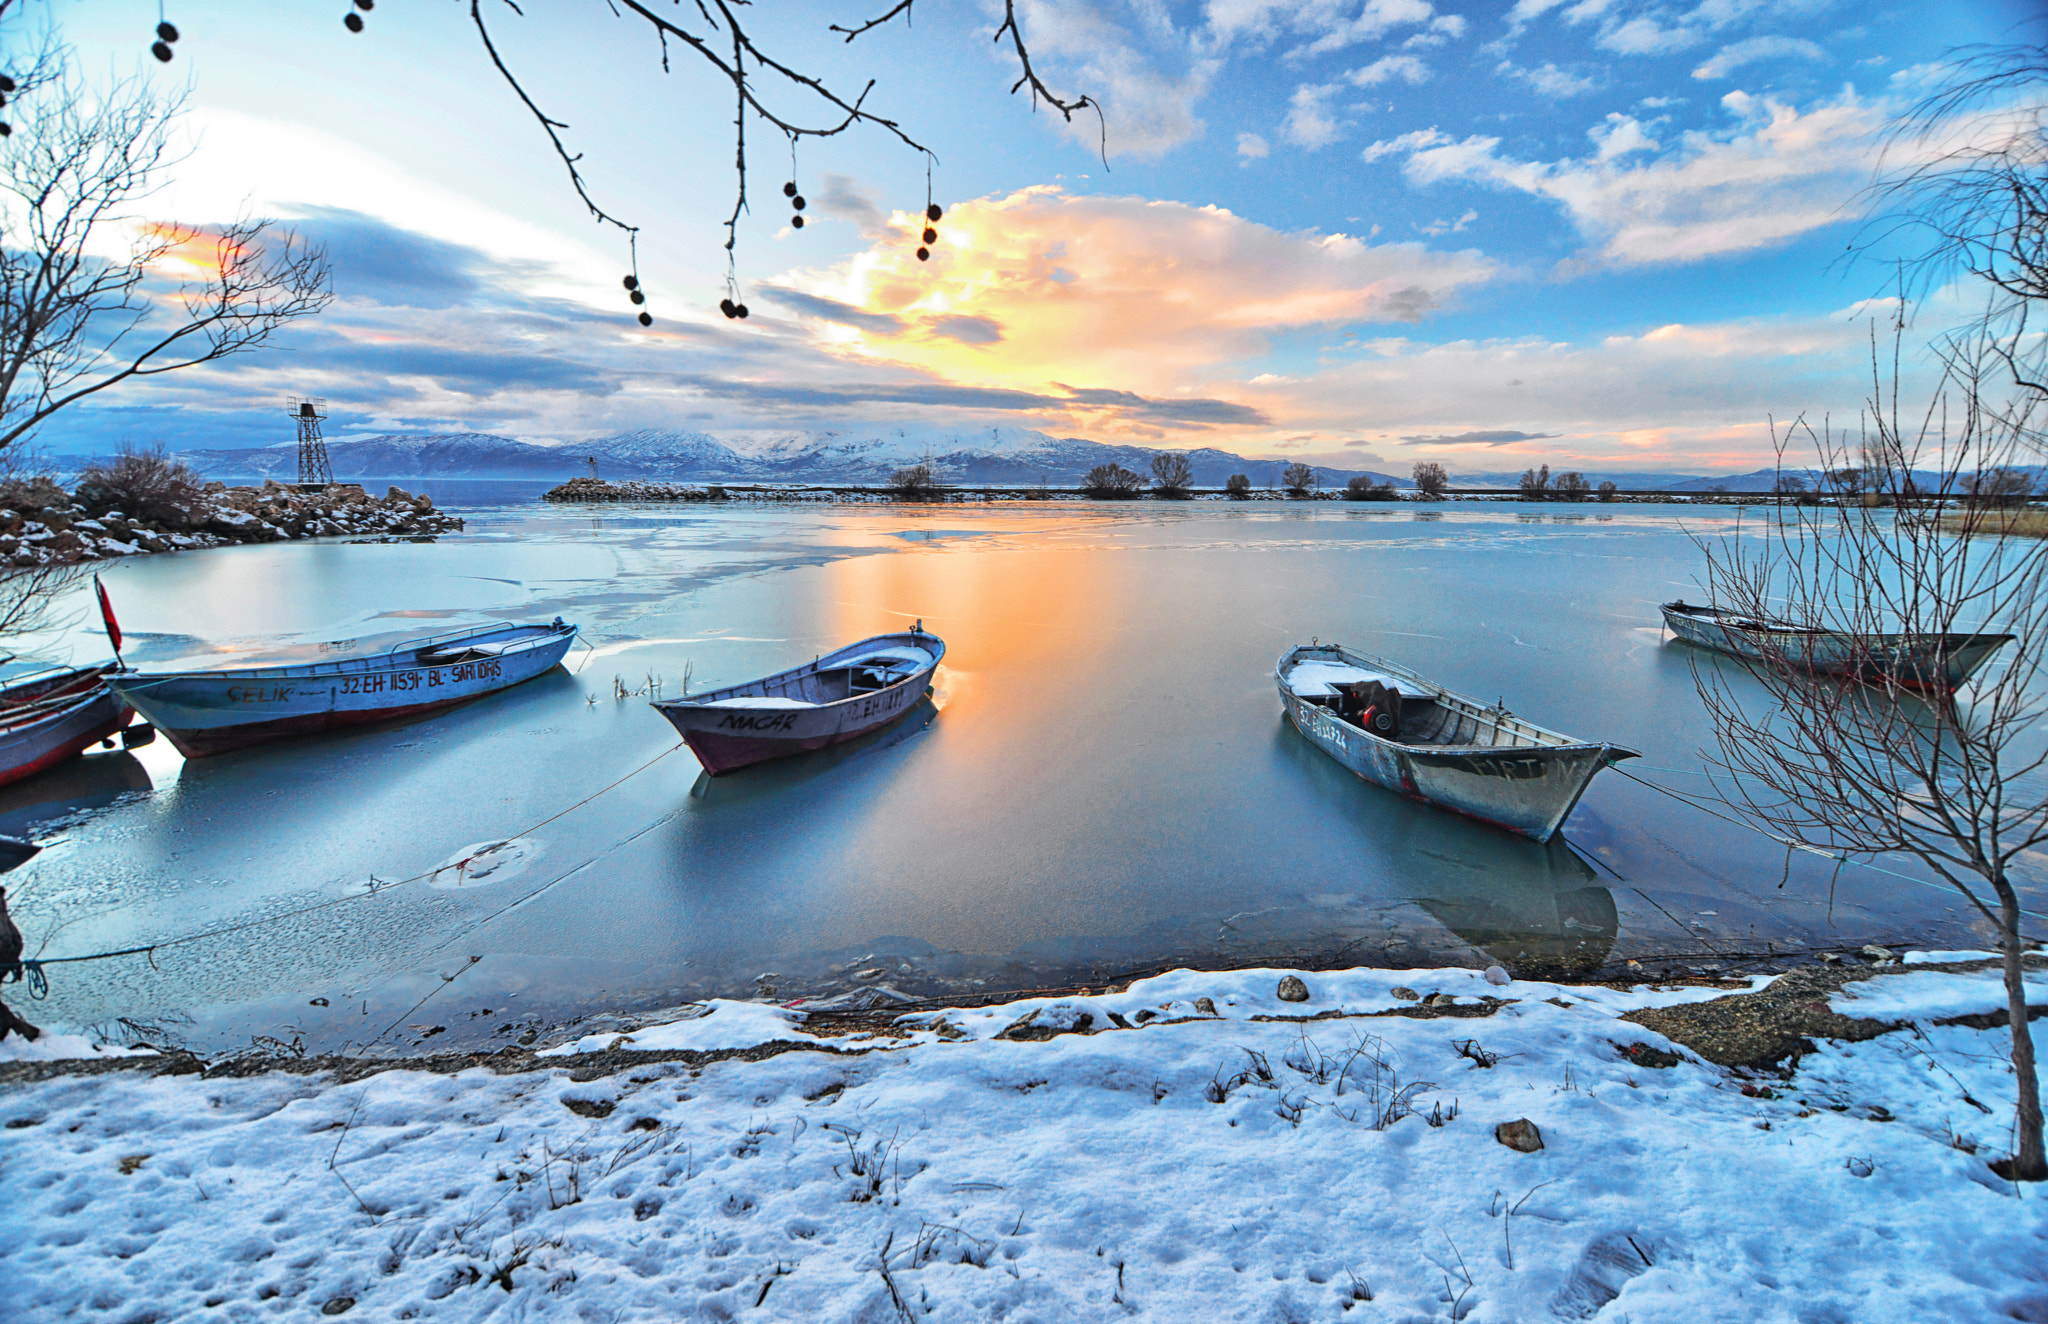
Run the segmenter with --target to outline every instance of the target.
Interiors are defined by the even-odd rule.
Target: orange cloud
[[[820,345],[840,357],[918,369],[955,384],[1022,389],[1109,387],[1156,396],[1232,393],[1212,388],[1235,379],[1229,368],[1261,354],[1275,332],[1339,322],[1416,321],[1461,288],[1494,276],[1496,265],[1474,252],[1441,253],[1417,244],[1372,245],[1351,236],[1287,233],[1245,220],[1224,209],[1125,197],[1072,196],[1052,185],[960,204],[943,217],[929,263],[916,260],[923,216],[897,212],[872,247],[831,269],[791,273],[767,288],[785,307],[812,322]]]

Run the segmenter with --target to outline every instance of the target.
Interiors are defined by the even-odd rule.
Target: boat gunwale
[[[844,705],[867,700],[913,682],[935,671],[945,655],[946,645],[939,637],[920,630],[893,632],[872,636],[815,658],[810,662],[762,677],[691,696],[670,700],[655,700],[649,705],[662,712],[715,709],[722,698],[751,697],[769,698],[778,696],[756,692],[780,683],[786,687],[802,676],[821,672],[850,661],[862,651],[884,641],[897,640],[924,640],[937,647],[929,663],[918,666],[906,677],[887,686],[823,703],[806,703],[800,708],[772,711],[825,712]]]
[[[110,698],[123,708],[127,707],[118,694],[105,684],[103,673],[101,683],[70,696],[64,702],[28,712],[19,721],[4,710],[0,710],[0,743],[24,737],[41,726],[75,716],[81,709]],[[94,667],[72,669],[81,674],[103,669]],[[31,708],[32,702],[20,708]]]
[[[457,661],[427,662],[399,657],[404,653],[419,653],[433,647],[447,647],[511,630],[531,630],[537,632],[525,639],[513,641],[497,657],[515,656],[580,634],[580,625],[551,623],[532,625],[501,622],[479,629],[450,632],[396,645],[384,652],[325,661],[228,668],[208,668],[180,671],[144,671],[132,668],[113,670],[108,675],[109,682],[121,689],[144,689],[168,682],[219,681],[240,682],[269,679],[309,680],[361,672],[422,670],[461,664]]]
[[[1515,715],[1501,706],[1487,706],[1463,694],[1429,680],[1405,666],[1339,645],[1297,645],[1282,655],[1275,669],[1275,678],[1283,693],[1301,703],[1312,702],[1291,684],[1285,671],[1305,654],[1330,653],[1403,680],[1411,681],[1430,692],[1434,702],[1496,725],[1496,730],[1506,725],[1543,740],[1531,745],[1486,744],[1446,745],[1410,743],[1390,740],[1349,722],[1331,710],[1317,704],[1338,724],[1383,746],[1421,755],[1443,754],[1477,756],[1504,750],[1553,750],[1561,753],[1603,750],[1623,758],[1640,757],[1640,752],[1606,742],[1581,740]]]
[[[1874,646],[1901,647],[1941,641],[1948,648],[2003,644],[2016,641],[2016,634],[1996,632],[1905,632],[1860,634],[1856,632],[1798,625],[1767,618],[1763,620],[1727,609],[1679,602],[1658,604],[1666,616],[1676,615],[1753,635],[1818,636],[1871,641]]]

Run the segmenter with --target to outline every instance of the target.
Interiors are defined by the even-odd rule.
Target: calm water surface
[[[1661,639],[1656,603],[1699,591],[1690,531],[1725,532],[1729,519],[1703,510],[1455,505],[1430,510],[1222,503],[971,507],[541,507],[519,489],[470,488],[470,532],[432,544],[301,543],[139,559],[106,574],[138,664],[193,653],[562,614],[586,631],[566,670],[433,719],[185,763],[166,745],[101,754],[0,794],[0,828],[59,840],[7,880],[20,926],[53,957],[220,929],[233,931],[140,957],[52,968],[52,995],[30,1015],[45,1022],[149,1021],[209,1047],[298,1032],[314,1047],[486,1044],[574,1014],[656,1008],[711,994],[880,1000],[1087,982],[1167,963],[1490,963],[1542,974],[1678,953],[1696,965],[1735,953],[1886,941],[1982,945],[1963,908],[1926,883],[1806,857],[1607,771],[1547,849],[1400,799],[1357,780],[1285,726],[1270,673],[1282,649],[1315,636],[1392,656],[1449,685],[1570,733],[1642,749],[1639,777],[1696,794],[1707,731],[1684,649]],[[888,733],[821,754],[708,780],[645,699],[749,678],[918,618],[949,645],[933,699]],[[382,888],[516,836],[518,856],[488,873]],[[82,660],[105,650],[83,622],[60,645]]]

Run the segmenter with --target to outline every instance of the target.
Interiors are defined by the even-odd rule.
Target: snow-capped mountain
[[[600,478],[862,484],[885,485],[898,470],[930,459],[943,483],[962,485],[1036,484],[1073,487],[1094,466],[1113,462],[1147,476],[1159,449],[1112,445],[1011,427],[971,429],[887,427],[738,434],[722,440],[705,433],[647,428],[590,441],[545,446],[482,433],[396,434],[339,438],[327,444],[336,477],[389,478],[563,479],[587,474],[594,458]],[[208,475],[285,477],[296,473],[296,441],[254,449],[187,451],[180,457]],[[1288,461],[1248,459],[1213,447],[1188,451],[1196,486],[1221,486],[1231,474],[1245,473],[1257,488],[1276,486]],[[1318,468],[1323,484],[1339,486],[1360,471]],[[1411,486],[1406,479],[1371,473],[1372,479]]]

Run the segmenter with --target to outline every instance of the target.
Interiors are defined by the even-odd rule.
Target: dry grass
[[[1943,513],[1939,518],[1939,526],[1943,531],[1968,535],[2048,538],[2048,510],[2022,509]]]

